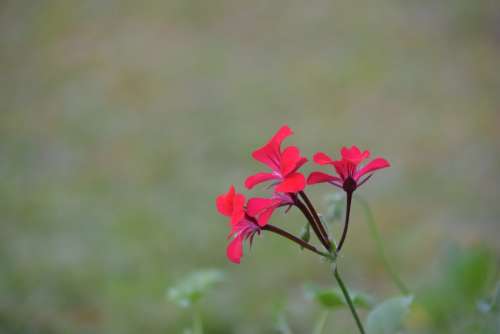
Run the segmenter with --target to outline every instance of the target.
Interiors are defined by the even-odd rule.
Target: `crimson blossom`
[[[270,198],[252,198],[248,200],[247,210],[248,214],[252,216],[257,218],[258,225],[262,227],[266,225],[275,210],[283,206],[288,206],[289,208],[287,210],[295,203],[292,198],[289,194],[281,193],[276,193]]]
[[[363,152],[357,147],[353,145],[351,148],[343,147],[341,150],[341,160],[332,160],[327,154],[320,152],[316,153],[313,158],[314,162],[320,165],[332,165],[337,175],[337,176],[316,171],[310,174],[307,181],[309,185],[320,183],[329,183],[343,189],[348,193],[354,192],[357,188],[363,184],[372,176],[374,171],[385,168],[390,167],[389,162],[382,158],[376,158],[362,167],[360,165],[362,162],[370,157],[370,151],[366,150]]]
[[[245,202],[245,196],[236,192],[234,186],[231,184],[229,191],[225,194],[219,195],[216,200],[216,206],[219,213],[230,218],[230,224],[231,230],[228,237],[231,240],[227,247],[226,254],[229,260],[234,263],[240,263],[240,260],[243,254],[243,242],[248,239],[250,244],[252,244],[255,234],[260,234],[261,228],[257,223],[256,219],[247,214],[244,206]]]
[[[231,218],[229,224],[234,225],[240,221],[245,215],[244,205],[245,203],[245,196],[242,194],[236,193],[234,185],[231,185],[229,190],[227,194],[218,196],[216,200],[216,206],[220,214]]]
[[[275,191],[285,193],[296,193],[302,191],[306,185],[306,181],[304,175],[297,170],[308,161],[307,158],[301,156],[300,151],[296,146],[289,146],[282,150],[280,145],[284,139],[293,134],[292,130],[287,125],[283,125],[266,145],[256,150],[252,153],[252,157],[256,160],[268,166],[273,172],[260,172],[247,178],[245,182],[246,189],[251,189],[256,185],[263,182],[274,180]]]
[[[243,245],[244,241],[248,240],[251,247],[255,234],[260,234],[261,231],[267,224],[274,211],[280,207],[293,205],[293,200],[288,194],[276,193],[270,198],[250,198],[246,207],[245,204],[245,196],[236,192],[232,184],[229,190],[226,194],[219,195],[216,200],[216,205],[219,213],[230,218],[230,224],[231,230],[228,237],[231,240],[228,245],[226,252],[227,257],[231,262],[239,264],[240,260],[243,255]]]

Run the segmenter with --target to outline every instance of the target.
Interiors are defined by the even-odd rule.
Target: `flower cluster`
[[[245,187],[250,190],[260,183],[269,182],[269,186],[273,191],[269,198],[256,197],[248,199],[242,194],[236,192],[235,187],[231,185],[228,192],[217,197],[216,202],[217,209],[220,214],[229,218],[230,228],[227,256],[229,260],[238,264],[243,254],[243,245],[246,240],[251,245],[256,234],[260,234],[264,230],[274,232],[286,237],[302,246],[319,253],[314,247],[288,233],[268,223],[274,212],[279,208],[296,206],[305,214],[321,241],[328,245],[328,238],[322,230],[316,214],[304,192],[305,186],[321,183],[329,183],[346,191],[350,195],[371,177],[373,172],[379,169],[389,167],[389,163],[384,159],[378,157],[361,167],[362,162],[370,157],[370,151],[361,152],[356,146],[341,148],[341,160],[333,160],[323,152],[316,153],[313,158],[314,162],[319,165],[331,165],[337,175],[332,175],[317,171],[310,174],[307,180],[303,173],[299,171],[308,161],[296,146],[288,146],[282,149],[282,142],[294,132],[286,125],[281,127],[271,139],[263,146],[252,153],[254,159],[268,167],[270,171],[256,173],[245,180]],[[300,197],[304,198],[306,203],[301,202]]]

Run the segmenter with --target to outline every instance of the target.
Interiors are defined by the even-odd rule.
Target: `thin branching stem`
[[[304,215],[310,224],[317,237],[325,248],[329,251],[330,248],[328,240],[324,238],[321,232],[319,225],[321,225],[321,222],[318,223],[305,205],[301,201],[297,196],[293,196],[295,206],[297,206],[301,211]]]
[[[337,247],[336,252],[339,253],[343,245],[346,238],[349,224],[350,214],[351,205],[352,199],[352,192],[346,192],[346,206],[345,221],[343,230],[341,238]]]
[[[330,250],[331,247],[328,235],[322,223],[316,210],[313,205],[304,191],[300,191],[302,192],[299,192],[300,197],[303,199],[308,209],[314,218],[315,221],[319,228],[319,232],[320,232],[327,245],[327,249]]]
[[[344,296],[348,304],[350,310],[356,322],[358,328],[361,334],[365,334],[364,328],[355,308],[349,293],[343,281],[340,276],[336,267],[335,267],[333,271],[334,271],[334,276],[341,289]]]
[[[329,253],[323,253],[305,241],[293,235],[288,232],[277,227],[269,224],[261,229],[270,231],[280,235],[319,255],[323,256],[331,261],[334,267],[333,273],[336,280],[340,287],[354,319],[361,334],[365,334],[364,328],[355,308],[349,293],[337,269],[335,262],[336,256],[346,238],[349,219],[352,196],[352,192],[347,194],[347,198],[346,219],[341,240],[337,249],[330,250],[330,244],[328,237],[325,239],[320,229],[322,225],[316,210],[305,194],[304,194],[303,199],[308,203],[307,206],[303,204],[297,196],[294,196],[294,203],[302,212],[310,224],[319,239],[327,251]]]
[[[284,237],[296,243],[302,247],[311,251],[321,256],[325,257],[329,257],[329,254],[321,252],[315,247],[303,240],[280,228],[276,226],[270,224],[266,224],[262,229],[268,231],[269,231]]]
[[[335,249],[331,250],[329,244],[325,245],[325,247],[328,251],[333,253],[330,258],[332,259],[333,268],[333,273],[336,280],[339,285],[353,317],[361,334],[365,334],[365,332],[361,321],[353,303],[350,295],[338,271],[337,266],[334,262],[340,249],[342,245],[345,240],[347,232],[349,220],[350,210],[352,198],[352,192],[347,192],[346,213],[346,219],[342,236],[339,246]],[[310,201],[308,201],[310,206],[309,210],[316,213],[315,217],[316,217],[318,223],[322,224],[318,216],[314,207]],[[311,217],[311,214],[308,215]]]

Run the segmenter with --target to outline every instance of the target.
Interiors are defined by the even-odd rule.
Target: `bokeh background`
[[[296,333],[309,333],[319,308],[303,296],[303,282],[335,286],[326,263],[271,234],[260,237],[238,267],[225,259],[227,224],[215,211],[213,200],[233,183],[241,190],[244,177],[263,168],[249,156],[283,124],[288,124],[296,133],[287,143],[296,143],[309,158],[319,149],[333,154],[343,145],[356,144],[392,161],[392,168],[379,173],[359,192],[370,204],[385,241],[389,259],[412,290],[425,292],[430,283],[441,302],[449,297],[434,278],[455,254],[473,254],[497,265],[500,258],[500,174],[500,3],[496,1],[416,1],[231,1],[227,0],[115,1],[4,1],[0,5],[1,112],[0,117],[0,331],[4,333],[178,333],[190,325],[191,315],[165,298],[167,288],[192,271],[208,268],[224,270],[227,279],[200,304],[207,333],[275,333],[276,310],[281,308]],[[348,286],[373,294],[379,300],[399,294],[377,255],[359,206],[355,203],[349,237],[340,264]],[[495,326],[480,330],[474,323],[484,323],[473,302],[489,294],[499,273],[481,266],[475,272],[487,277],[485,285],[469,293],[470,306],[458,307],[466,298],[453,292],[457,308],[440,317],[432,306],[419,309],[408,328],[415,333],[496,333]],[[329,332],[350,333],[356,331],[349,313],[343,309],[329,317]],[[304,222],[294,211],[273,218],[273,223],[298,233]],[[307,191],[321,209],[325,210],[325,197],[335,189],[319,185]]]

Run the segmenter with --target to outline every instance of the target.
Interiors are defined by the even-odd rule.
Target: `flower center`
[[[283,179],[282,173],[281,173],[277,171],[273,171],[272,174],[277,177],[281,179]]]
[[[343,188],[346,192],[351,193],[356,189],[357,185],[356,181],[350,176],[343,182]]]

